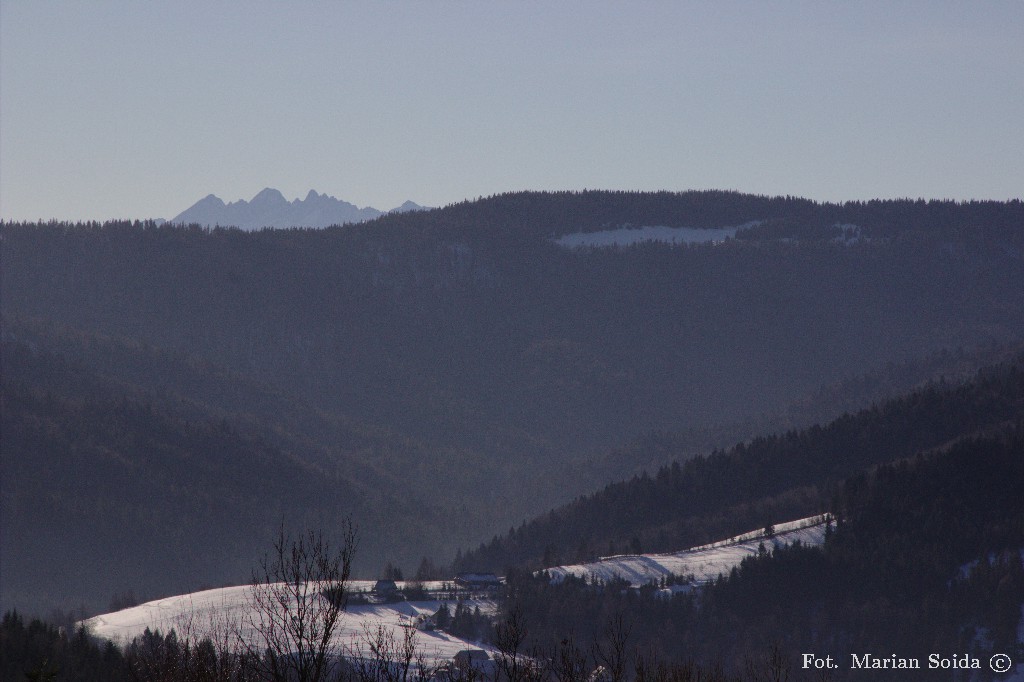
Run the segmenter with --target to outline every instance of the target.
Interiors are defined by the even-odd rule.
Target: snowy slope
[[[571,575],[606,581],[621,578],[638,587],[670,575],[694,577],[689,585],[672,589],[687,589],[708,582],[757,552],[762,543],[768,548],[799,541],[808,545],[821,545],[825,534],[824,517],[810,517],[774,526],[774,536],[766,538],[762,529],[714,543],[670,554],[624,555],[604,558],[597,562],[548,568],[552,581],[558,582]],[[247,586],[216,589],[165,598],[120,611],[91,618],[84,622],[93,634],[124,645],[147,629],[167,632],[173,629],[182,637],[217,637],[238,629],[242,636],[255,641],[255,633],[246,630],[243,625],[249,606]],[[387,604],[353,604],[343,613],[334,640],[347,652],[356,655],[368,649],[367,635],[382,626],[399,642],[419,618],[433,615],[446,601],[453,610],[455,605],[446,582],[429,582],[422,585],[431,599]],[[488,647],[437,631],[415,631],[416,648],[433,664],[449,661],[461,650]],[[468,599],[464,602],[470,609],[478,607],[484,613],[494,613],[497,605],[489,599]],[[349,587],[352,592],[370,593],[375,581],[351,581]]]
[[[95,635],[125,645],[148,629],[166,633],[173,629],[182,637],[202,638],[208,636],[215,641],[238,628],[243,636],[255,642],[255,634],[241,625],[248,610],[249,586],[215,589],[157,600],[127,609],[90,618],[83,623]],[[420,616],[432,616],[441,606],[442,600],[432,600],[383,604],[350,605],[340,619],[333,639],[346,653],[356,656],[368,651],[367,637],[382,625],[400,644],[406,632]],[[429,663],[435,665],[452,659],[458,651],[468,649],[484,649],[490,651],[490,647],[458,638],[439,631],[415,631],[416,650],[423,653]],[[483,613],[494,612],[495,604],[487,600],[469,599],[464,602],[470,609],[479,607]],[[369,591],[374,581],[354,581],[350,586],[355,591]],[[440,588],[440,584],[426,584],[427,588]],[[454,610],[455,602],[448,601],[450,610]]]
[[[825,532],[824,517],[816,516],[775,525],[772,538],[765,537],[762,529],[714,543],[666,554],[622,555],[603,558],[596,562],[547,568],[553,582],[559,582],[569,575],[604,581],[622,578],[634,586],[649,584],[671,575],[694,577],[689,586],[698,586],[713,580],[720,574],[727,573],[745,558],[757,554],[762,542],[767,550],[799,540],[803,544],[816,546],[823,543]]]

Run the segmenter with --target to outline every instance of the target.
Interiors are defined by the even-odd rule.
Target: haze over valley
[[[617,3],[220,3],[0,2],[0,682],[811,682],[1024,680],[1024,68],[1024,3]]]
[[[21,466],[8,470],[6,532],[41,537],[32,554],[5,542],[5,581],[43,600],[106,600],[119,584],[148,596],[241,580],[251,559],[280,520],[303,526],[350,515],[363,532],[357,567],[370,572],[390,561],[411,569],[425,556],[449,564],[456,553],[599,486],[777,429],[827,420],[941,375],[965,376],[1020,339],[1024,316],[1020,203],[889,202],[837,205],[718,192],[664,193],[512,193],[426,212],[390,214],[357,225],[311,230],[244,231],[155,224],[4,225],[4,315],[6,410],[5,448]],[[565,248],[559,235],[595,234],[629,225],[732,232],[727,240]],[[41,571],[37,564],[58,548],[68,560]],[[821,398],[851,391],[841,383],[860,378],[859,398]],[[38,480],[38,470],[68,471],[69,479]]]

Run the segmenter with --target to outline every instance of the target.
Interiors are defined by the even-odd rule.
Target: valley
[[[894,636],[915,652],[922,643],[903,631],[985,651],[1017,641],[1019,533],[1019,430],[1024,411],[1020,340],[1024,337],[1024,211],[1019,202],[879,202],[832,204],[730,193],[526,192],[325,228],[248,231],[151,222],[3,224],[3,576],[4,605],[36,611],[77,603],[96,634],[123,642],[178,622],[210,621],[242,609],[243,585],[276,529],[318,529],[330,540],[350,521],[359,531],[353,578],[414,575],[423,586],[463,571],[507,576],[499,592],[458,615],[464,630],[428,629],[444,598],[406,599],[401,606],[353,602],[339,631],[349,644],[380,622],[391,644],[418,622],[432,661],[493,644],[510,617],[531,622],[529,646],[544,647],[570,631],[595,643],[616,612],[634,620],[636,645],[675,661],[688,650],[705,663],[755,656],[772,646],[767,608],[791,615],[787,648],[838,652],[828,638],[853,637],[865,651]],[[964,595],[982,595],[1000,580],[1006,600],[970,607]],[[860,619],[884,613],[899,633]],[[106,608],[127,594],[140,604],[123,611]]]

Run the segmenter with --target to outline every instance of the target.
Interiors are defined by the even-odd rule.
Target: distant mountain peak
[[[210,227],[217,226],[235,226],[249,230],[267,227],[283,228],[296,227],[326,227],[332,225],[363,222],[381,216],[384,212],[372,207],[360,208],[353,204],[310,189],[305,198],[288,201],[279,190],[267,186],[248,201],[242,200],[226,203],[211,193],[169,221],[180,224],[198,224]],[[425,208],[411,201],[407,201],[391,212],[403,212],[425,210]]]
[[[390,213],[401,213],[413,211],[418,211],[429,210],[428,208],[407,200],[401,205],[391,210]]]
[[[220,198],[215,195],[211,193],[205,197],[195,204],[196,207],[201,205],[208,206],[218,206],[223,207],[225,204]]]
[[[267,187],[260,191],[249,203],[251,205],[259,203],[287,203],[287,201],[279,190]]]

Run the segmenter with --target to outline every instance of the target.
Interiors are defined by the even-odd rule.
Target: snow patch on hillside
[[[92,634],[125,646],[148,629],[165,633],[175,630],[179,637],[198,638],[209,636],[215,640],[235,631],[252,642],[259,642],[256,633],[244,627],[245,617],[249,610],[249,586],[214,589],[156,600],[127,609],[90,618],[83,623]],[[382,627],[400,643],[408,629],[416,627],[419,622],[434,615],[445,602],[454,611],[454,600],[429,599],[422,601],[402,601],[384,604],[350,604],[341,616],[332,641],[348,654],[358,658],[362,654],[369,655],[368,637]],[[459,638],[437,630],[417,630],[414,634],[417,652],[421,652],[432,666],[451,660],[460,651],[467,649],[483,649],[492,652],[489,646]],[[470,609],[479,607],[482,613],[494,613],[496,607],[493,601],[485,599],[466,599],[462,603]],[[374,581],[352,581],[349,588],[356,592],[370,592]],[[442,587],[428,583],[423,587]]]
[[[832,228],[838,232],[837,236],[832,239],[833,242],[847,246],[865,242],[870,240],[864,236],[863,231],[860,225],[849,223],[835,223]]]
[[[798,542],[816,547],[824,542],[826,523],[825,516],[815,516],[775,525],[769,537],[763,528],[717,542],[667,554],[626,555],[606,557],[596,562],[548,568],[552,582],[560,582],[570,575],[605,581],[622,579],[637,587],[657,582],[669,576],[689,576],[688,584],[666,587],[665,593],[694,589],[728,572],[745,558],[757,554],[762,547],[769,549]],[[125,645],[148,629],[166,633],[173,629],[182,638],[194,639],[209,636],[223,641],[225,633],[236,633],[252,642],[258,642],[256,633],[244,627],[250,606],[248,585],[215,589],[156,600],[134,607],[90,618],[82,623],[95,635]],[[388,603],[350,604],[340,619],[333,641],[349,655],[356,657],[369,650],[368,636],[382,627],[399,643],[407,631],[433,616],[446,603],[454,610],[455,599],[451,583],[438,581],[420,584],[427,596],[425,600]],[[483,649],[493,654],[491,647],[459,638],[438,630],[416,629],[414,636],[417,648],[432,666],[451,661],[458,652],[468,649]],[[469,596],[462,604],[490,615],[496,614],[496,603],[491,599]],[[351,581],[348,586],[351,593],[371,594],[375,581]]]
[[[753,531],[714,543],[695,547],[675,553],[659,554],[623,555],[604,557],[595,562],[554,567],[547,570],[553,583],[561,582],[568,576],[604,581],[623,580],[635,587],[651,584],[671,576],[693,576],[686,586],[675,586],[677,591],[695,588],[714,580],[721,574],[727,574],[745,558],[757,555],[762,544],[768,550],[798,541],[805,545],[820,546],[824,542],[826,523],[825,516],[815,516],[775,525],[771,537],[765,535],[765,529]]]
[[[555,240],[556,244],[571,249],[594,247],[619,247],[648,242],[672,244],[691,244],[718,243],[735,236],[738,231],[760,224],[761,221],[752,221],[739,226],[712,228],[649,226],[638,227],[626,226],[615,229],[592,232],[579,232],[564,235]]]

